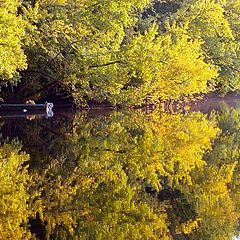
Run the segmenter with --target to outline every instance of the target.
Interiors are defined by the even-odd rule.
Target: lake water
[[[240,111],[237,100],[231,103],[209,102],[192,106],[191,110],[164,112],[157,110],[101,111],[82,111],[74,114],[64,110],[55,112],[54,118],[47,118],[40,116],[21,118],[0,118],[1,140],[0,156],[1,160],[0,175],[0,233],[1,239],[59,239],[122,239],[205,239],[236,239],[239,234],[240,200]]]

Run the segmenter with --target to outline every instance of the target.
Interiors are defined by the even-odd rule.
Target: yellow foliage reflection
[[[217,161],[215,157],[222,138],[226,138],[224,130],[220,131],[219,127],[224,120],[218,115],[210,119],[201,113],[171,114],[156,111],[147,115],[141,111],[124,112],[117,112],[88,118],[84,113],[77,114],[72,123],[72,134],[66,132],[62,141],[55,141],[54,149],[58,153],[50,156],[33,154],[34,160],[45,162],[41,169],[32,167],[28,172],[24,166],[28,160],[28,155],[20,152],[19,146],[14,143],[1,145],[1,165],[0,174],[1,190],[0,208],[5,214],[0,220],[0,231],[3,239],[13,238],[20,239],[34,238],[59,239],[167,239],[187,237],[191,239],[217,239],[221,236],[230,240],[234,233],[238,215],[238,209],[235,199],[238,195],[233,186],[237,186],[237,179],[234,172],[238,167],[236,160]],[[212,145],[215,140],[213,150]]]
[[[29,183],[30,177],[26,168],[21,165],[28,160],[28,156],[20,151],[20,145],[15,142],[7,144],[3,144],[0,149],[0,210],[1,214],[0,221],[0,239],[30,239],[31,236],[26,225],[30,212],[27,202],[29,199],[29,195],[27,192],[27,187]]]

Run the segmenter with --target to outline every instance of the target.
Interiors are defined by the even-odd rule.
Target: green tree
[[[0,83],[1,85],[9,82],[15,82],[19,77],[18,71],[27,68],[26,60],[26,56],[24,54],[22,47],[22,40],[24,36],[25,23],[21,17],[17,14],[17,10],[21,3],[21,1],[17,0],[4,0],[0,2],[0,79],[2,80]]]
[[[113,105],[142,105],[146,100],[154,103],[159,100],[179,99],[196,94],[205,93],[212,90],[210,82],[217,77],[217,72],[211,63],[205,63],[202,47],[202,41],[198,39],[191,39],[191,35],[184,28],[171,26],[165,34],[153,23],[149,24],[144,31],[138,28],[138,21],[140,13],[151,3],[147,0],[115,1],[107,1],[97,2],[64,0],[66,1],[24,1],[21,9],[24,19],[27,23],[26,28],[26,34],[24,39],[25,53],[28,57],[29,66],[28,70],[22,72],[23,81],[22,86],[18,90],[21,101],[30,98],[41,98],[50,92],[61,97],[72,97],[80,106],[91,102],[107,102]]]
[[[216,83],[222,92],[234,91],[239,89],[239,38],[236,30],[240,22],[235,18],[239,10],[239,1],[235,1],[191,0],[182,2],[182,3],[176,12],[171,15],[165,20],[167,24],[170,20],[170,25],[175,24],[182,26],[186,29],[193,39],[199,39],[203,41],[203,50],[205,54],[205,61],[208,63],[213,64],[219,69],[219,77]]]

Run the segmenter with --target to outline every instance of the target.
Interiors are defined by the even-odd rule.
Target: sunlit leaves
[[[27,66],[26,61],[26,57],[22,49],[22,45],[21,41],[24,35],[24,30],[25,24],[21,17],[22,16],[17,16],[17,9],[20,5],[20,1],[16,0],[4,0],[0,2],[0,77],[5,83],[8,79],[12,80],[17,78],[17,71],[25,69]]]
[[[194,0],[187,1],[184,1],[179,7],[178,11],[170,17],[172,24],[176,21],[178,25],[183,26],[187,29],[190,36],[194,39],[200,39],[204,41],[203,48],[206,62],[217,66],[219,70],[218,86],[222,92],[233,91],[239,89],[239,38],[237,37],[238,21],[236,17],[239,10],[239,1],[232,1]]]

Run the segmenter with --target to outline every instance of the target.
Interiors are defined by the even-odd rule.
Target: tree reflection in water
[[[6,122],[2,124],[2,142],[0,150],[1,163],[0,168],[1,195],[0,204],[1,213],[0,222],[1,235],[3,239],[81,239],[230,239],[237,234],[239,211],[239,186],[240,182],[238,161],[240,154],[239,137],[240,131],[239,110],[225,109],[218,113],[213,113],[210,117],[200,113],[170,114],[157,111],[147,114],[141,111],[115,112],[91,116],[83,111],[70,118],[56,117],[52,121],[34,120],[30,122],[24,121],[17,125]],[[13,140],[18,135],[23,148],[30,156],[20,150],[20,143]],[[6,141],[6,131],[9,138]]]

